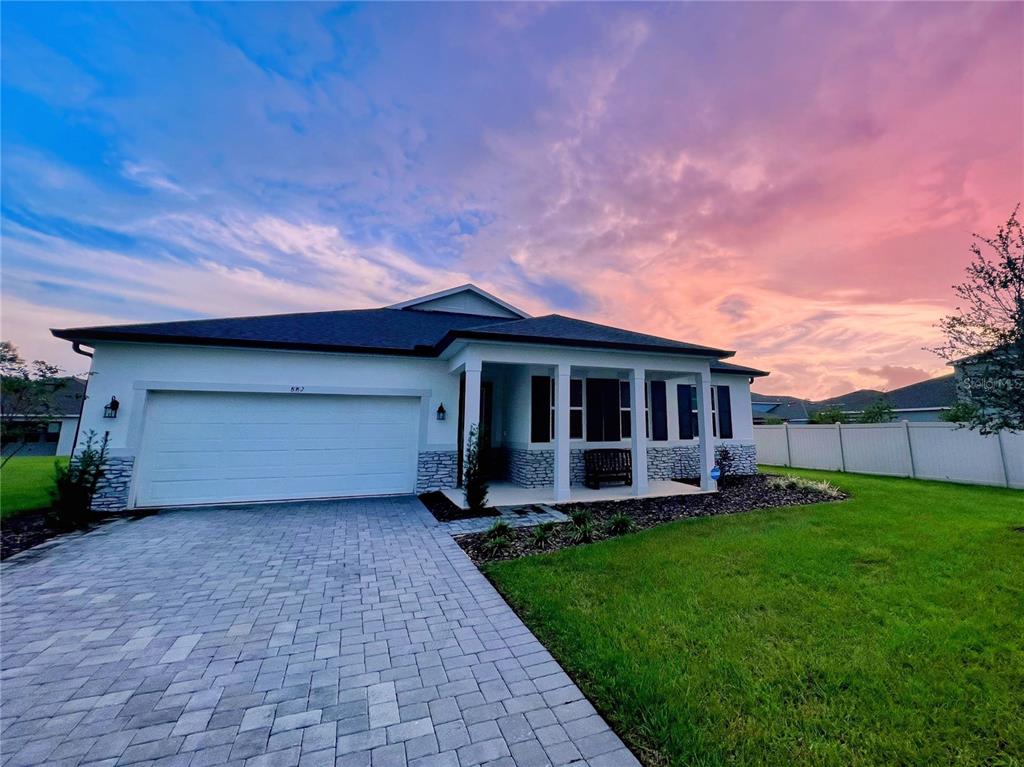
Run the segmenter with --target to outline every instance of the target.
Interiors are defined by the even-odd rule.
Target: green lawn
[[[830,480],[854,496],[846,502],[683,521],[601,543],[488,566],[486,573],[645,763],[680,765],[1024,765],[1024,529],[1024,493],[1018,491],[835,473],[777,470]]]
[[[66,464],[67,458],[56,458],[52,456],[38,456],[20,457],[14,456],[0,471],[0,519],[10,517],[23,512],[44,508],[50,506],[50,490],[53,486],[56,460]]]

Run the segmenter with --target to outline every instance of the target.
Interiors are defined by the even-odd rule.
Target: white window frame
[[[570,420],[570,439],[582,440],[585,436],[585,386],[584,379],[578,378],[570,378],[570,396],[569,400]],[[556,433],[556,378],[550,377],[550,441],[555,441]],[[574,409],[581,412],[581,433],[579,437],[572,437],[571,424],[572,422],[571,413]],[[571,406],[571,391],[572,381],[579,381],[581,386],[581,404],[578,406]]]

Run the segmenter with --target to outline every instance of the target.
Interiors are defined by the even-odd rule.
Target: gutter
[[[91,365],[90,370],[86,377],[85,386],[82,395],[82,406],[80,410],[76,421],[75,432],[71,454],[69,458],[74,456],[77,446],[82,420],[82,411],[88,396],[88,387],[92,376]],[[92,359],[94,355],[90,352],[83,350],[79,341],[72,341],[72,348],[74,352]]]

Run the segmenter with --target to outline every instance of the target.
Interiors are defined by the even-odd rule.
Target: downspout
[[[70,458],[74,456],[80,431],[83,411],[85,402],[88,396],[88,388],[92,373],[90,364],[90,370],[86,378],[85,388],[83,392],[82,404],[76,424],[75,435]],[[81,348],[80,342],[72,341],[72,348],[75,353],[85,356],[92,359],[94,353],[86,351]]]

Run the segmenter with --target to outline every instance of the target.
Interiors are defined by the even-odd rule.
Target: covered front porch
[[[460,376],[458,476],[461,480],[472,433],[479,433],[479,446],[490,480],[490,505],[517,505],[674,496],[717,490],[711,469],[715,464],[715,438],[719,436],[715,410],[716,394],[712,385],[709,364],[706,360],[631,353],[469,344],[450,360],[451,372]],[[587,487],[587,453],[592,450],[619,450],[629,459],[628,481]],[[465,503],[460,487],[444,491],[460,507]],[[717,394],[728,408],[728,390]],[[683,478],[693,479],[695,485],[674,481]]]
[[[641,495],[636,494],[631,486],[607,486],[596,489],[580,486],[571,486],[568,499],[559,500],[555,498],[554,486],[532,487],[525,487],[509,481],[498,481],[490,483],[488,495],[488,505],[493,507],[522,506],[576,502],[614,501],[641,498],[657,498],[698,494],[709,492],[697,486],[671,480],[653,480],[648,483],[647,491]],[[446,497],[462,509],[468,508],[462,488],[450,488],[442,490]]]

